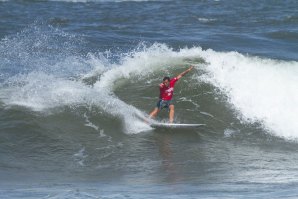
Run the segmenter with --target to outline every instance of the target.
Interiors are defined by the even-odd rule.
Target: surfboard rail
[[[204,126],[206,126],[206,124],[195,124],[179,123],[166,123],[156,122],[149,125],[153,128],[196,128]]]

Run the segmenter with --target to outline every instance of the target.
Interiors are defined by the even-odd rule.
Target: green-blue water
[[[276,198],[297,197],[298,126],[296,121],[298,110],[298,44],[298,5],[295,1],[96,1],[0,1],[0,181],[0,198]],[[175,76],[192,65],[195,69],[176,83],[174,97],[176,123],[203,123],[207,126],[195,129],[152,129],[143,119],[155,106],[159,95],[158,86],[164,76]],[[168,113],[163,110],[156,120],[167,121]]]

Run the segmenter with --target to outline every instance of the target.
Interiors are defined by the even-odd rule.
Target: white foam
[[[80,151],[73,155],[74,158],[80,166],[85,166],[84,162],[85,160],[85,159],[89,156],[85,154],[85,150],[84,146],[81,150],[80,148]]]
[[[205,23],[216,21],[216,19],[210,18],[205,18],[201,17],[196,19],[198,19],[198,21]]]
[[[240,130],[238,129],[233,129],[227,128],[229,129],[225,129],[224,132],[224,136],[227,138],[233,137],[235,135],[240,133]]]
[[[86,121],[85,126],[90,127],[96,130],[97,132],[99,129],[99,127],[92,123],[89,119],[89,118],[86,113],[84,113],[85,123]],[[101,134],[101,131],[100,132]]]
[[[27,75],[23,75],[15,77],[10,80],[16,85],[11,86],[6,93],[6,99],[4,99],[4,102],[11,105],[16,105],[29,107],[36,111],[41,111],[45,109],[52,108],[59,106],[76,104],[80,102],[84,102],[86,96],[92,94],[91,88],[78,82],[70,80],[65,79],[61,79],[51,75],[40,72],[32,72]]]
[[[249,122],[254,122],[258,121],[263,123],[264,127],[276,135],[288,139],[298,139],[298,124],[296,121],[298,114],[298,63],[293,61],[279,61],[247,56],[234,52],[225,53],[215,52],[211,49],[206,51],[201,51],[200,54],[207,62],[205,70],[209,73],[205,76],[200,78],[211,83],[222,90],[228,97],[230,102],[240,113],[244,121]]]
[[[132,52],[128,54],[124,54],[120,64],[115,64],[111,65],[111,69],[105,73],[101,76],[101,80],[94,85],[98,89],[106,89],[110,90],[113,89],[113,85],[114,81],[120,78],[129,78],[134,76],[137,77],[142,77],[147,76],[157,70],[162,70],[161,67],[165,67],[173,64],[177,64],[177,62],[181,61],[181,56],[176,52],[169,48],[165,45],[156,43],[150,47],[146,48],[140,47],[141,49]]]
[[[112,64],[105,66],[106,60],[102,56],[88,55],[88,60],[84,60],[85,63],[93,66],[91,70],[81,75],[83,79],[101,74],[100,80],[92,86],[86,85],[82,80],[70,78],[65,75],[61,75],[55,71],[53,74],[51,70],[46,70],[46,72],[37,71],[33,71],[26,74],[17,75],[11,78],[4,84],[9,85],[7,89],[2,89],[1,97],[4,103],[11,105],[25,106],[30,108],[35,111],[41,111],[61,106],[94,105],[98,106],[108,113],[120,118],[123,121],[125,133],[136,133],[152,129],[144,120],[146,116],[143,112],[119,99],[113,92],[115,81],[120,78],[142,77],[147,75],[159,68],[159,66],[166,63],[162,54],[171,53],[171,50],[164,45],[156,44],[149,48],[123,55],[122,59],[119,64]],[[70,77],[75,69],[74,67],[71,71],[60,71],[64,73],[71,72]]]

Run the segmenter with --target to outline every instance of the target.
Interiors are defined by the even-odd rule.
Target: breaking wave
[[[284,61],[245,55],[235,52],[217,52],[211,49],[204,50],[200,47],[184,48],[176,50],[164,44],[158,43],[148,45],[141,43],[134,49],[128,52],[116,54],[117,60],[110,58],[106,52],[89,52],[83,53],[78,50],[78,46],[85,42],[76,37],[50,27],[44,29],[39,27],[31,27],[16,35],[0,40],[0,58],[4,61],[0,64],[1,70],[1,100],[5,107],[18,106],[26,107],[38,112],[45,112],[62,107],[94,106],[98,107],[107,114],[120,118],[127,133],[138,133],[151,128],[143,120],[147,117],[148,107],[142,106],[141,99],[132,99],[140,102],[133,102],[129,100],[129,96],[119,97],[116,92],[127,89],[127,82],[133,85],[136,83],[144,87],[140,92],[145,92],[148,86],[154,87],[160,80],[165,73],[173,75],[183,70],[190,65],[195,65],[195,72],[182,81],[194,84],[196,88],[203,84],[210,85],[217,89],[226,97],[225,106],[235,110],[235,117],[246,123],[260,122],[266,130],[274,135],[288,139],[298,139],[298,125],[295,120],[298,112],[298,63],[294,61]],[[205,91],[189,88],[184,94],[184,102],[189,97]],[[192,101],[193,106],[200,107],[199,102]],[[156,96],[152,93],[154,102]],[[206,113],[215,117],[213,113]],[[148,96],[147,92],[141,94]],[[134,104],[140,104],[137,108]]]

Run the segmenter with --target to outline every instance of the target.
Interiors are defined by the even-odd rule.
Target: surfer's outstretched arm
[[[193,69],[193,66],[191,66],[191,67],[183,72],[176,76],[177,79],[179,79],[189,72]]]

